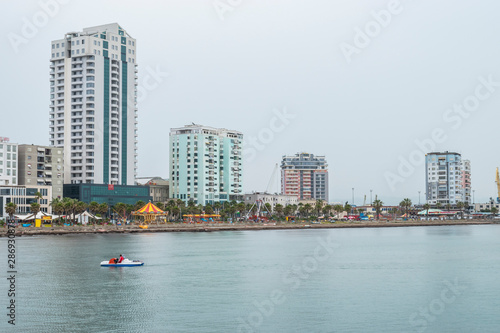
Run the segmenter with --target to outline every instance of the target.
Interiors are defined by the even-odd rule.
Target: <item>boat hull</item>
[[[119,263],[113,264],[115,263],[109,263],[109,261],[104,261],[99,265],[102,267],[124,267],[143,266],[144,264],[144,262],[140,261],[130,261]]]

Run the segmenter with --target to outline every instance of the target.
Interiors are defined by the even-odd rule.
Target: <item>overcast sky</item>
[[[407,196],[415,203],[424,201],[425,181],[423,154],[431,150],[454,151],[471,160],[473,189],[476,203],[496,196],[495,168],[500,165],[499,149],[497,145],[500,101],[500,45],[498,36],[500,3],[496,1],[418,0],[387,1],[331,0],[304,1],[292,0],[210,0],[118,1],[34,0],[2,1],[2,103],[0,135],[19,143],[48,144],[50,41],[63,38],[65,33],[117,21],[137,42],[140,93],[139,114],[139,176],[168,176],[168,133],[170,128],[195,123],[242,131],[246,138],[244,180],[244,191],[265,191],[280,157],[302,151],[326,156],[329,166],[331,201],[351,201],[353,187],[356,204],[362,204],[364,195],[370,200],[370,191],[386,204],[397,204]],[[41,3],[53,3],[46,9],[51,15],[44,14]],[[37,23],[36,32],[26,28]],[[270,190],[276,191],[276,180]]]

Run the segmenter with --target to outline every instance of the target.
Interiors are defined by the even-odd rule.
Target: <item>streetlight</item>
[[[370,189],[370,207],[373,203],[372,196],[372,189]]]
[[[421,191],[418,191],[419,195],[419,206],[421,202],[420,201],[420,195]]]
[[[354,188],[352,188],[352,205],[354,205]]]

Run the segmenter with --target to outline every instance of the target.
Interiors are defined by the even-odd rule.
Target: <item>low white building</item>
[[[52,199],[52,186],[47,186],[36,185],[34,186],[0,186],[0,217],[7,217],[8,215],[5,210],[7,204],[11,202],[15,203],[17,205],[16,214],[27,214],[31,213],[31,203],[37,202],[35,195],[38,191],[43,196],[38,201],[40,205],[40,211],[51,214],[52,212],[52,208],[50,204]]]
[[[292,195],[274,194],[267,193],[263,192],[255,192],[253,193],[249,193],[244,195],[244,200],[245,204],[251,204],[255,203],[259,201],[263,204],[270,203],[273,212],[276,204],[281,204],[283,207],[294,204],[297,205],[299,201],[297,196]]]
[[[485,203],[476,203],[473,205],[474,209],[475,212],[488,211],[490,211],[492,207],[495,207],[500,213],[500,203],[492,201]]]

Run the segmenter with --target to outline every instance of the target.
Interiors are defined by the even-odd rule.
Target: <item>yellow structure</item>
[[[497,191],[498,195],[497,193],[497,202],[499,202],[500,198],[500,180],[499,169],[497,166],[496,173],[496,177]]]
[[[132,215],[138,217],[142,221],[140,222],[148,223],[156,221],[158,217],[165,217],[169,214],[168,213],[161,210],[156,206],[150,202],[140,209],[132,212]]]

